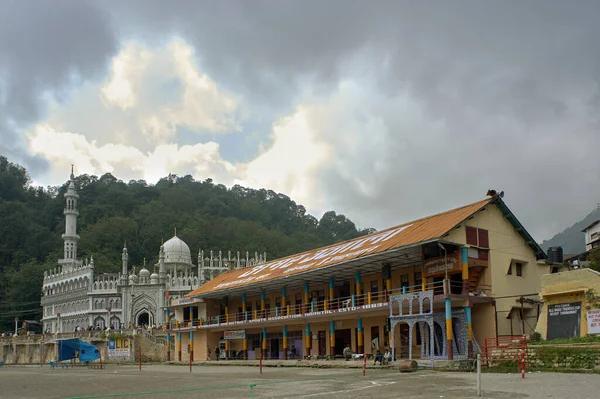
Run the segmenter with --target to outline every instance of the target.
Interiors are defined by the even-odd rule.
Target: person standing
[[[217,346],[216,345],[215,350],[216,360],[219,361],[220,353],[219,347]]]

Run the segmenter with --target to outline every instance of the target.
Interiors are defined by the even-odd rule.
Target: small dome
[[[163,244],[164,250],[164,255],[165,263],[182,263],[191,264],[191,253],[189,248],[187,244],[176,236],[167,241]]]
[[[149,278],[150,276],[150,271],[144,267],[140,270],[139,275],[140,278]]]
[[[137,277],[133,274],[132,274],[130,275],[129,276],[129,283],[135,283],[137,281]]]
[[[159,277],[157,273],[152,273],[150,276],[150,280],[151,284],[156,284],[158,283]]]

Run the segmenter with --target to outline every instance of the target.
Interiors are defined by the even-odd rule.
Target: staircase
[[[476,267],[469,268],[469,273],[468,288],[469,292],[471,292],[475,291],[480,281],[481,275],[483,272],[484,266],[474,266]]]

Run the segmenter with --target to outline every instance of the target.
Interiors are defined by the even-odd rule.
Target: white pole
[[[477,396],[481,397],[481,355],[479,354],[477,354],[477,379]]]
[[[18,317],[15,317],[15,331],[14,335],[17,336],[18,334],[18,319],[19,321]]]

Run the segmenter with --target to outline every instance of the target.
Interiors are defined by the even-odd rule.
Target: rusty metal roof
[[[458,208],[407,223],[343,242],[293,255],[261,264],[249,268],[239,269],[221,274],[186,296],[200,296],[204,294],[271,280],[317,269],[375,254],[416,244],[441,237],[470,216],[497,198],[492,197]]]

